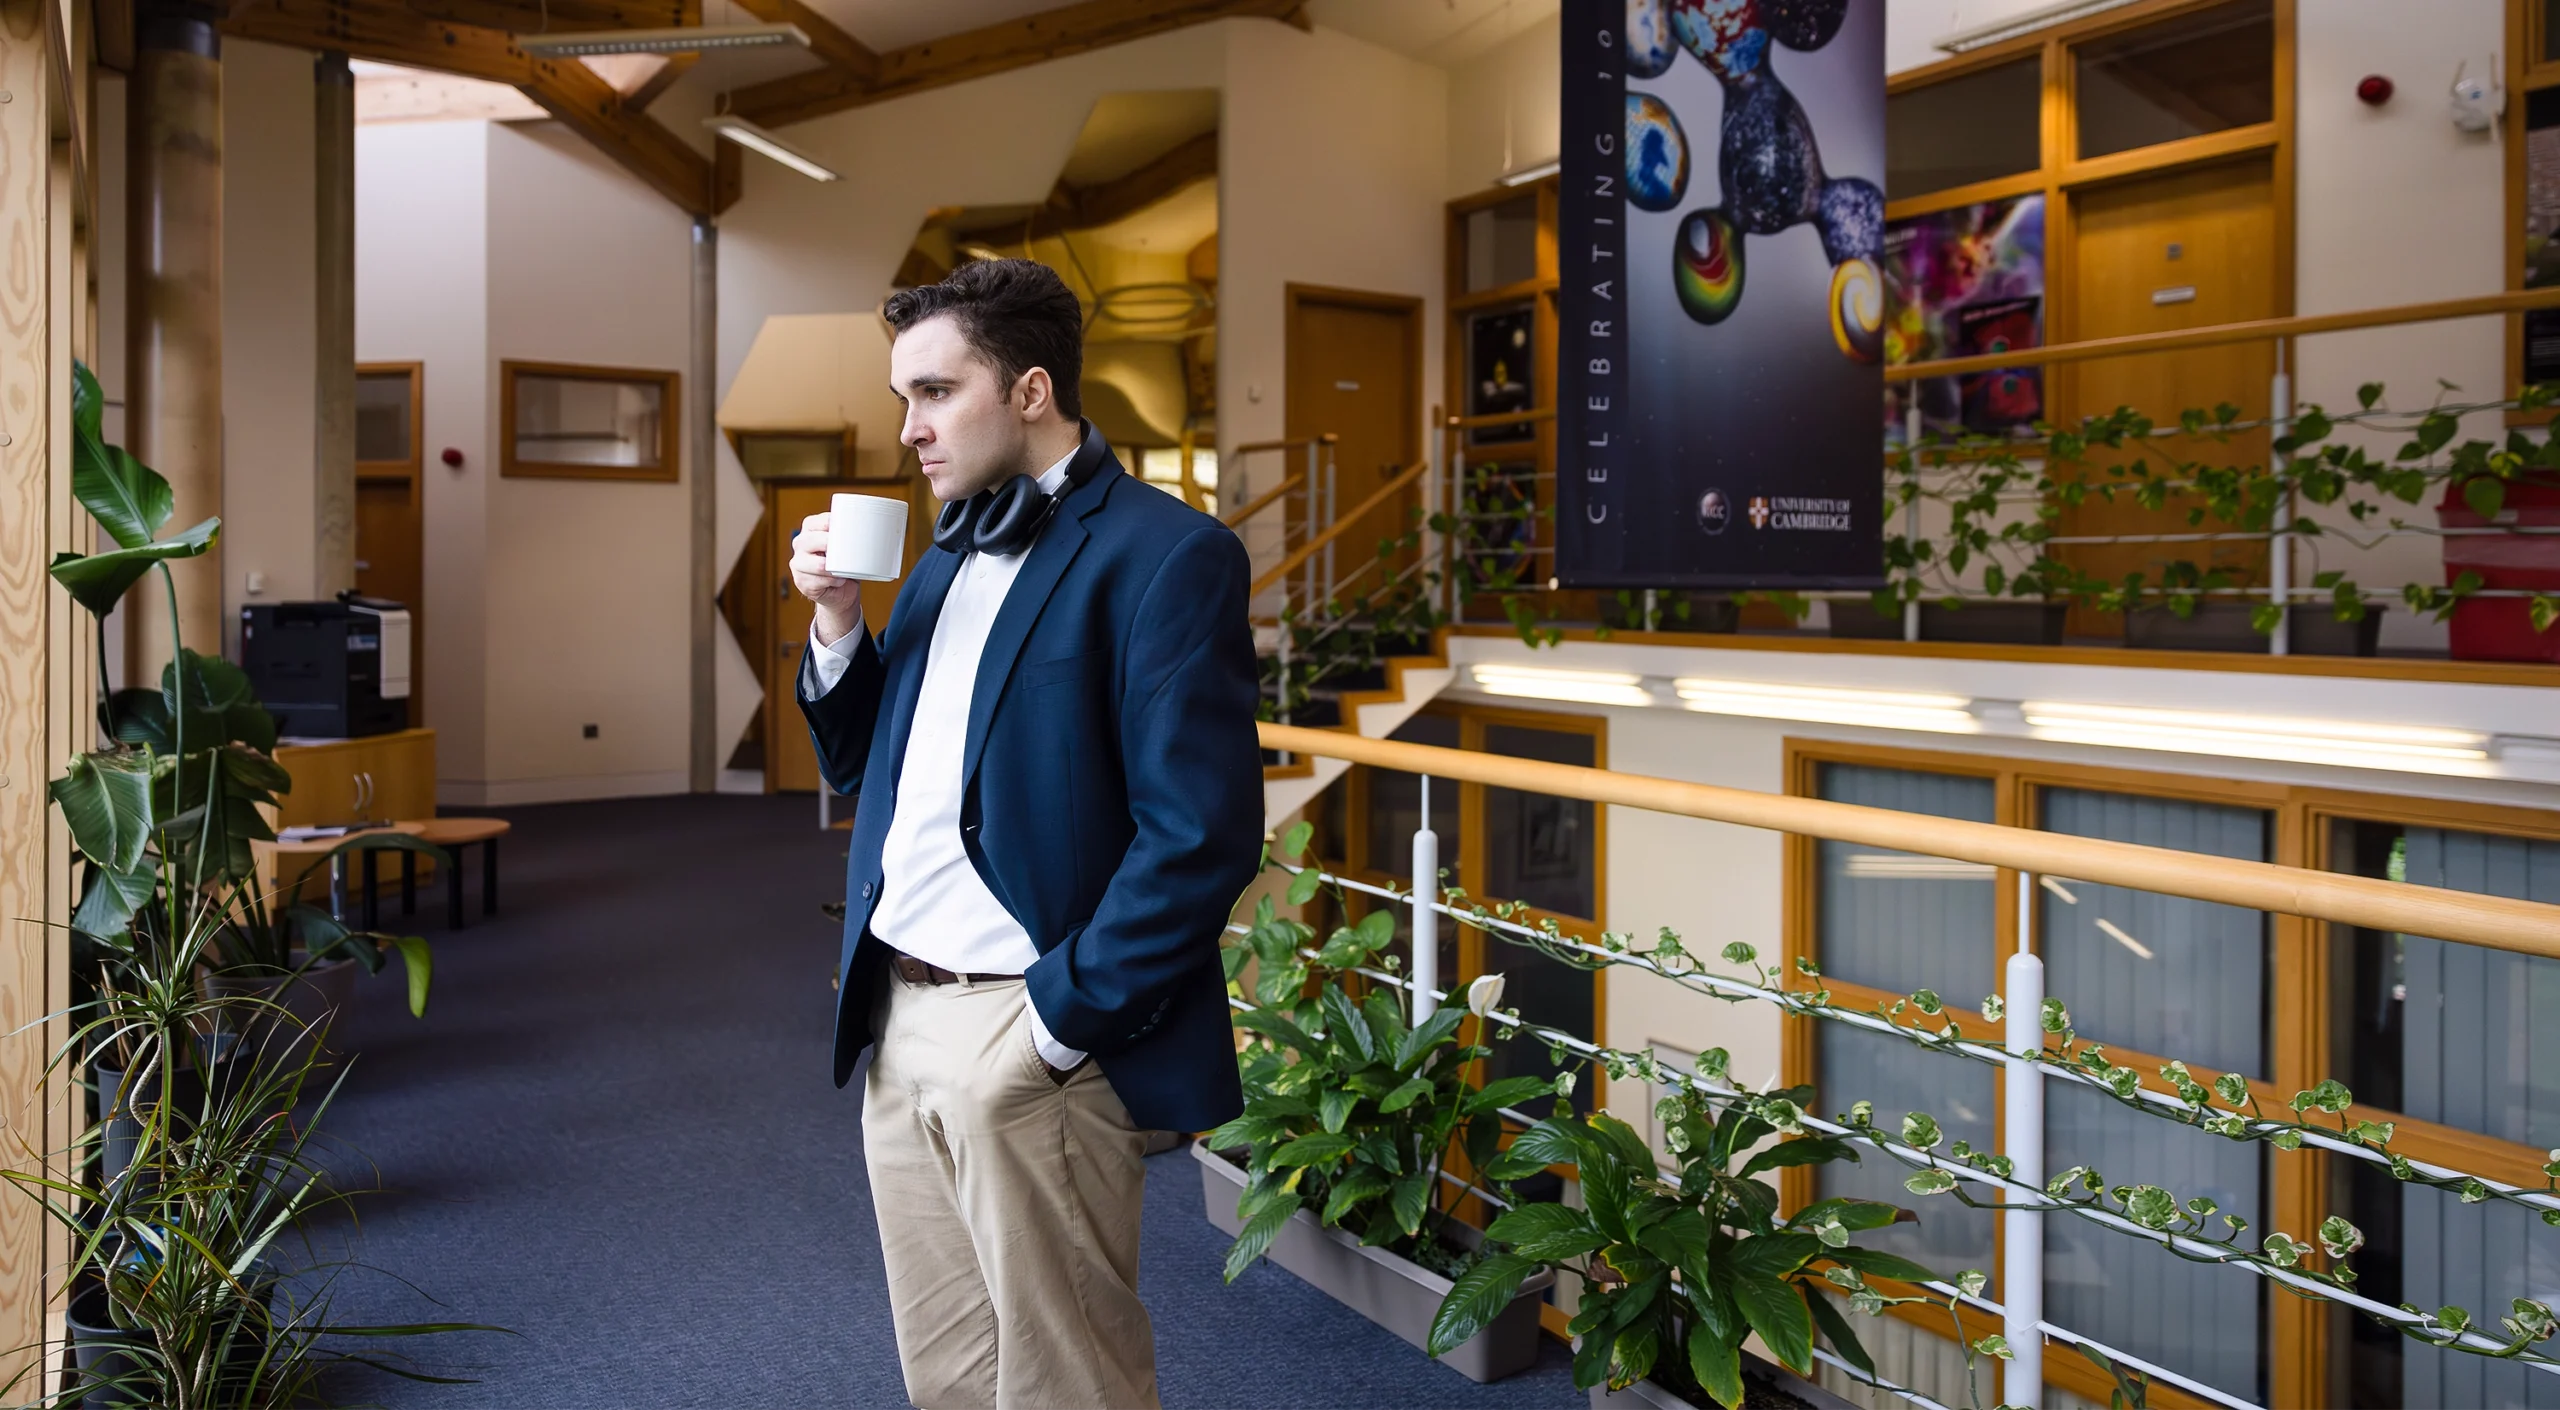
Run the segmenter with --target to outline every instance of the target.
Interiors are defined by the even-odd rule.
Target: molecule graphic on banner
[[[1702,324],[1720,323],[1738,307],[1745,286],[1744,235],[1770,236],[1801,222],[1814,224],[1833,272],[1829,295],[1829,323],[1843,355],[1868,363],[1880,358],[1884,289],[1878,265],[1883,241],[1883,195],[1873,181],[1825,175],[1810,117],[1768,64],[1771,42],[1806,53],[1821,48],[1839,32],[1849,0],[1628,0],[1625,40],[1629,74],[1637,78],[1659,77],[1684,48],[1718,79],[1725,96],[1716,168],[1723,204],[1688,212],[1675,234],[1673,283],[1683,310]],[[1639,209],[1664,213],[1679,206],[1691,169],[1687,138],[1674,111],[1656,96],[1630,91],[1627,96],[1625,146],[1627,199]]]

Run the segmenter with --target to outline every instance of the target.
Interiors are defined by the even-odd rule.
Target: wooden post
[[[27,1152],[58,1149],[57,1113],[43,1077],[50,1032],[35,1020],[50,1010],[57,945],[42,921],[62,914],[57,873],[68,875],[67,842],[45,800],[45,779],[66,748],[86,745],[63,729],[54,705],[67,682],[58,670],[61,615],[74,609],[44,574],[65,522],[68,446],[67,329],[56,320],[68,216],[70,139],[57,148],[49,48],[65,38],[49,27],[56,8],[49,0],[0,0],[0,249],[10,252],[0,284],[0,1132],[10,1166],[23,1168]],[[22,1371],[47,1332],[48,1233],[37,1202],[14,1193],[0,1203],[0,1384]],[[30,1400],[47,1388],[32,1379],[15,1389]]]
[[[317,364],[314,517],[314,596],[324,598],[356,586],[355,545],[355,215],[354,98],[348,55],[325,51],[314,60],[315,126],[315,264]]]
[[[146,0],[140,11],[137,58],[128,89],[127,298],[128,308],[127,449],[167,478],[174,492],[173,530],[219,514],[223,509],[221,331],[222,112],[218,33],[209,18],[164,0]],[[223,647],[222,557],[217,550],[175,565],[179,619],[173,624],[165,596],[149,580],[127,599],[126,682],[153,683],[172,654],[173,625],[192,650],[217,655]]]

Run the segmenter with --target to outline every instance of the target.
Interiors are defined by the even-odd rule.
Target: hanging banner
[[[1882,582],[1882,471],[1877,432],[1884,316],[1884,0],[1563,0],[1556,576],[1568,587],[1864,588]]]

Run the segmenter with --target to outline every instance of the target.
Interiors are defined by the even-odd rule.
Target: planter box
[[[1285,1225],[1266,1255],[1273,1262],[1420,1349],[1426,1345],[1431,1322],[1451,1285],[1450,1281],[1382,1249],[1361,1246],[1351,1233],[1323,1227],[1303,1209]],[[1541,1333],[1538,1310],[1554,1273],[1545,1269],[1531,1276],[1508,1308],[1476,1336],[1441,1358],[1441,1362],[1481,1384],[1531,1368],[1538,1358]],[[1242,1230],[1234,1209],[1248,1179],[1242,1169],[1196,1142],[1191,1150],[1201,1170],[1204,1204],[1210,1223],[1232,1237]],[[1454,1226],[1462,1240],[1475,1232]]]
[[[2445,537],[2442,550],[2447,584],[2467,570],[2480,574],[2483,588],[2560,592],[2560,534],[2512,534]],[[2528,600],[2520,598],[2473,598],[2456,604],[2449,625],[2449,650],[2453,659],[2560,662],[2560,625],[2537,633],[2531,623]],[[2508,486],[2505,507],[2494,524],[2471,512],[2451,483],[2437,511],[2441,527],[2467,529],[2507,526],[2545,528],[2560,527],[2560,477],[2543,472]]]
[[[2265,654],[2272,639],[2251,625],[2252,605],[2240,602],[2215,601],[2198,603],[2192,616],[2181,618],[2166,607],[2147,608],[2124,615],[2124,646],[2135,649],[2190,650]],[[2363,618],[2355,622],[2339,622],[2332,607],[2324,603],[2288,607],[2290,654],[2370,657],[2376,654],[2382,608],[2368,606]]]
[[[1932,602],[1921,603],[1920,636],[1923,641],[2001,644],[2058,645],[2062,642],[2068,604],[2033,601],[1969,603],[1955,608]],[[1833,600],[1830,605],[1830,635],[1838,639],[1901,640],[1904,635],[1901,612],[1879,616],[1869,600]]]
[[[1808,1410],[1857,1410],[1853,1404],[1775,1364],[1745,1351],[1742,1356],[1742,1371],[1745,1385],[1744,1410],[1790,1410],[1800,1406]],[[1620,1391],[1610,1392],[1604,1383],[1588,1391],[1590,1410],[1722,1410],[1711,1403],[1697,1406],[1652,1381],[1644,1379]]]

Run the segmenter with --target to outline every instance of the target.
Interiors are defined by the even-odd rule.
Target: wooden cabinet
[[[278,763],[292,776],[292,788],[281,800],[277,826],[330,825],[362,821],[419,820],[435,817],[436,780],[435,735],[432,729],[416,728],[386,734],[324,743],[282,745],[274,752]]]

